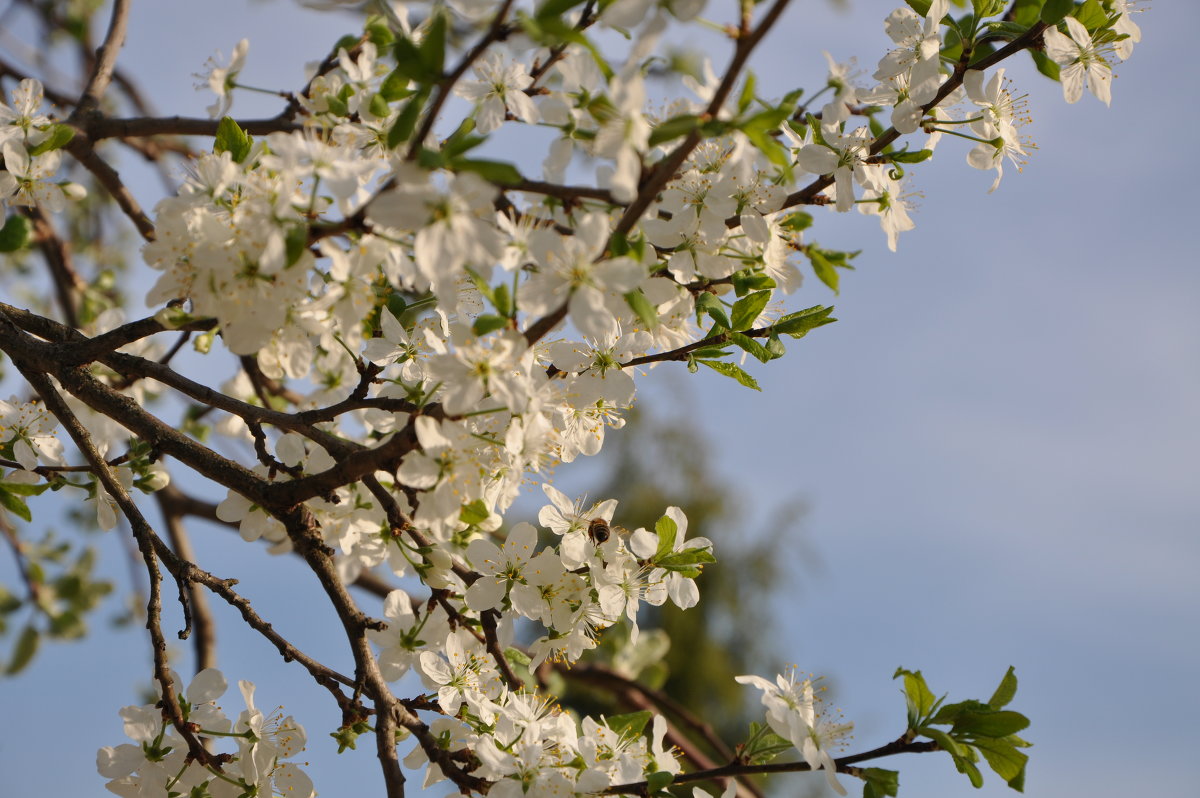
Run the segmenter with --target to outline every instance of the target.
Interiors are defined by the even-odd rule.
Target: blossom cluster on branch
[[[129,524],[153,584],[148,613],[160,703],[121,710],[132,743],[100,750],[99,769],[120,796],[314,794],[295,757],[306,737],[292,718],[267,718],[253,706],[254,685],[240,682],[247,709],[232,723],[215,705],[226,679],[208,667],[181,693],[161,643],[161,570],[177,581],[189,628],[205,591],[239,609],[248,623],[333,695],[345,722],[334,735],[344,749],[372,729],[389,797],[404,794],[404,768],[422,771],[425,786],[448,778],[462,794],[522,795],[663,794],[670,786],[711,780],[753,793],[755,773],[822,769],[840,794],[839,772],[863,779],[867,795],[895,795],[895,774],[856,763],[894,753],[942,749],[977,783],[980,757],[1017,789],[1024,778],[1024,717],[1005,708],[1017,685],[1011,671],[989,701],[935,702],[918,673],[903,671],[910,721],[902,737],[880,749],[838,758],[851,726],[832,719],[811,679],[739,677],[762,691],[766,722],[723,763],[697,753],[667,714],[577,718],[558,707],[546,675],[592,652],[606,629],[622,623],[637,646],[642,606],[695,607],[714,545],[688,534],[683,510],[668,506],[653,529],[622,530],[617,498],[568,497],[549,483],[553,469],[598,452],[636,399],[637,385],[663,363],[705,367],[757,390],[745,363],[783,358],[786,343],[834,320],[825,305],[789,308],[807,270],[832,289],[853,256],[813,242],[811,205],[876,216],[891,250],[912,226],[905,171],[966,139],[968,165],[997,172],[1028,157],[1025,104],[997,64],[1026,50],[1074,103],[1085,87],[1108,104],[1113,60],[1128,58],[1140,36],[1127,0],[910,1],[883,22],[892,43],[868,81],[834,59],[817,91],[764,97],[746,64],[789,2],[675,0],[383,3],[360,34],[339,42],[276,118],[239,121],[229,115],[254,51],[245,40],[201,77],[217,97],[212,120],[112,116],[99,101],[113,78],[129,5],[119,0],[84,93],[64,119],[48,114],[40,81],[26,76],[0,112],[0,201],[12,212],[0,233],[4,252],[41,248],[59,296],[61,318],[0,303],[0,347],[33,397],[0,402],[1,504],[28,522],[27,497],[47,489],[85,492],[103,529]],[[132,490],[156,494],[168,526],[189,514],[236,526],[244,540],[303,558],[319,579],[345,630],[355,672],[345,676],[293,647],[226,580],[199,568],[173,533],[170,546],[138,510]],[[71,159],[84,167],[145,239],[141,258],[158,276],[145,297],[152,315],[132,322],[97,301],[71,272],[48,214],[68,214],[90,194],[57,173]],[[209,136],[212,151],[188,154],[179,190],[144,212],[96,147],[107,140],[166,150],[184,134]],[[685,77],[686,95],[652,98],[651,68],[679,25],[718,31],[732,46],[726,67]],[[202,356],[226,349],[240,368],[217,389],[171,366],[186,341]],[[527,165],[496,159],[498,132],[539,135],[547,153],[535,178]],[[225,497],[210,503],[183,494],[160,461],[222,486]],[[535,526],[505,518],[519,492],[534,482],[548,498]],[[167,423],[151,408],[165,394],[192,403],[184,423]],[[383,617],[369,617],[346,587],[375,584]],[[404,699],[392,686],[413,671],[426,692]],[[60,424],[84,463],[70,467],[56,425]],[[396,742],[411,736],[416,742],[401,762]],[[625,37],[616,58],[600,45]],[[165,354],[155,336],[180,336]]]

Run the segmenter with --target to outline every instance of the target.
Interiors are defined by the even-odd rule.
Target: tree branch
[[[96,61],[72,118],[88,113],[98,107],[101,97],[112,79],[117,58],[125,38],[131,4],[131,0],[114,0],[108,31],[103,42],[96,54]]]

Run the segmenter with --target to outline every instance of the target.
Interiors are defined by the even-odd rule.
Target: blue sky
[[[1011,663],[1022,685],[1014,706],[1033,718],[1028,796],[1185,795],[1197,734],[1200,606],[1197,451],[1200,447],[1200,287],[1193,250],[1195,164],[1183,151],[1198,120],[1187,36],[1200,27],[1200,5],[1160,2],[1139,17],[1145,40],[1115,79],[1111,110],[1088,95],[1072,107],[1020,58],[1007,72],[1029,97],[1038,149],[1021,175],[1012,170],[990,196],[991,176],[964,165],[966,147],[944,139],[933,162],[910,171],[925,198],[894,256],[873,218],[820,214],[812,238],[823,245],[864,250],[837,297],[809,279],[794,306],[835,303],[840,321],[790,345],[789,357],[770,366],[751,365],[762,395],[709,374],[643,381],[653,413],[693,412],[707,420],[721,468],[751,507],[767,508],[797,497],[809,503],[805,540],[820,553],[820,569],[777,599],[781,652],[805,670],[828,674],[864,749],[892,739],[901,731],[903,707],[891,674],[897,665],[923,669],[935,691],[984,698]],[[0,735],[0,765],[13,795],[96,793],[104,788],[92,765],[95,748],[122,741],[118,707],[133,701],[148,649],[135,631],[45,650],[33,674],[0,685],[6,728]],[[207,56],[251,38],[247,81],[286,88],[301,84],[301,65],[353,25],[282,2],[194,4],[164,0],[137,5],[122,65],[140,78],[162,112],[201,115],[209,99],[191,87]],[[865,74],[887,47],[881,20],[896,3],[852,0],[844,12],[820,2],[797,2],[755,62],[767,92],[821,81],[825,48],[840,60],[856,54]],[[377,788],[369,751],[336,758],[323,740],[336,717],[264,644],[224,617],[222,663],[232,675],[259,681],[262,703],[281,701],[310,728],[312,773],[323,795],[346,794],[345,783]],[[217,533],[197,534],[200,554],[259,588],[254,603],[313,650],[336,644],[300,597],[312,583],[297,564],[244,551]],[[900,760],[902,797],[1007,794],[994,777],[979,794],[940,756]],[[234,113],[273,113],[275,104],[239,95]],[[147,205],[158,196],[157,182],[137,187]]]

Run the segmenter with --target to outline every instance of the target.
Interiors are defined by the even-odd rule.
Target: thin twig
[[[484,36],[464,55],[454,69],[439,82],[436,96],[425,112],[425,116],[411,141],[405,160],[412,161],[416,159],[435,122],[437,116],[452,91],[454,86],[467,70],[487,49],[492,43],[501,39],[506,29],[504,21],[514,0],[503,0]]]
[[[108,31],[103,42],[97,52],[95,64],[72,117],[88,113],[98,107],[101,97],[111,81],[119,52],[125,38],[131,4],[131,0],[114,0]]]

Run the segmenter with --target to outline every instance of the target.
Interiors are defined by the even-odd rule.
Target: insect
[[[611,530],[608,521],[601,517],[597,517],[590,521],[588,527],[588,535],[594,544],[599,545],[608,541],[611,535]]]

